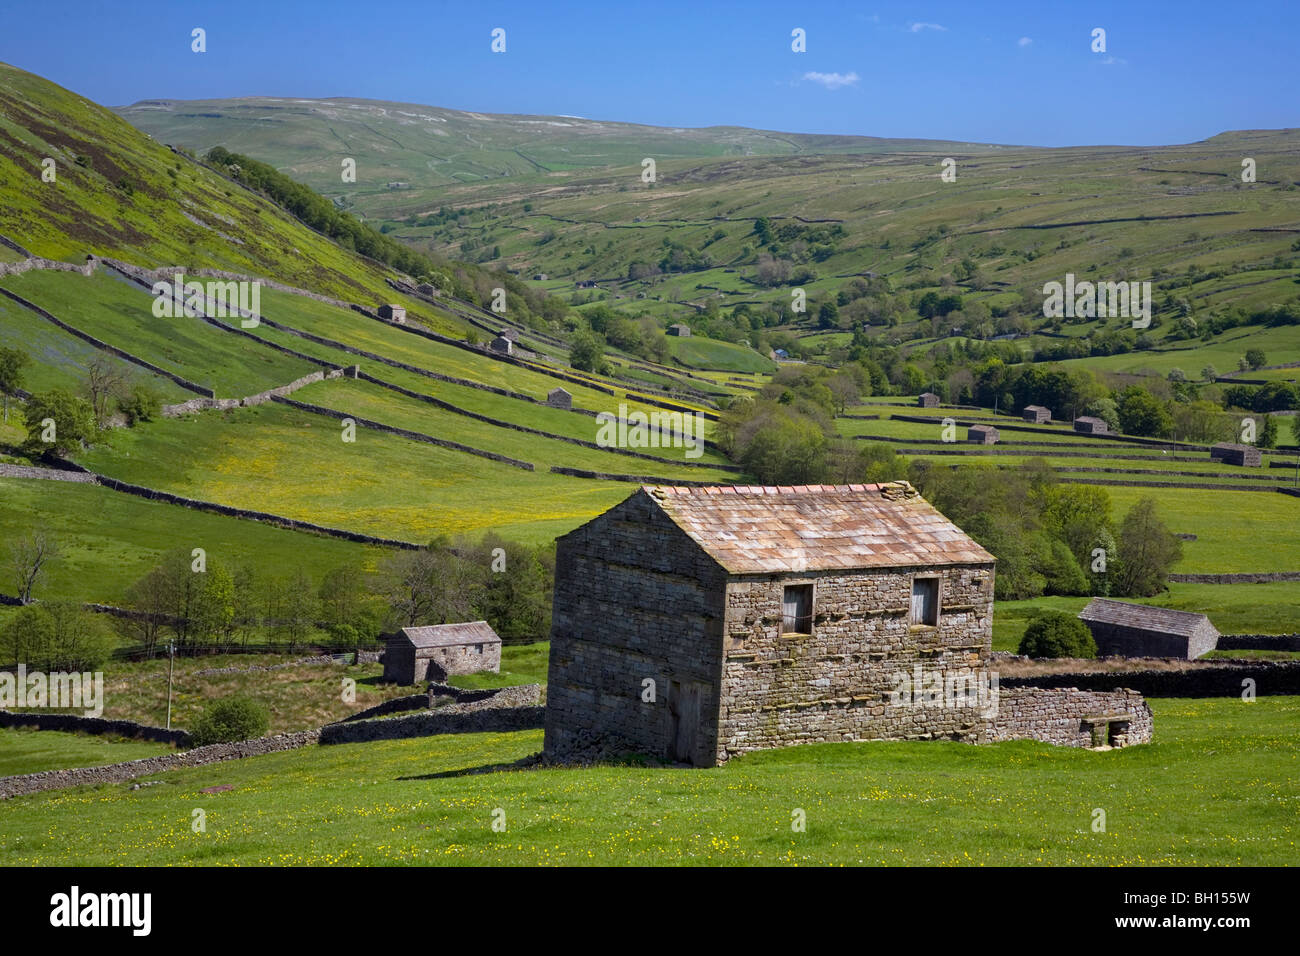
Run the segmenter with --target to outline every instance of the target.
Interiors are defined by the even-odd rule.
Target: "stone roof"
[[[724,486],[702,487],[646,486],[642,488],[674,523],[729,573],[767,573],[993,563],[996,559],[928,503],[905,481],[878,484],[786,486]]]
[[[1028,405],[1024,407],[1023,411],[1032,412],[1049,412],[1050,410],[1044,406],[1038,405]]]
[[[483,621],[467,622],[402,628],[400,633],[407,638],[415,648],[425,648],[487,643],[500,643],[501,639],[487,622]]]
[[[997,428],[991,425],[981,424],[977,424],[969,427],[969,432],[990,433],[997,433]]]
[[[1095,426],[1097,425],[1106,426],[1106,422],[1100,418],[1092,416],[1080,416],[1074,419],[1074,423],[1086,423]]]
[[[1095,598],[1077,615],[1081,620],[1190,637],[1194,637],[1207,626],[1217,634],[1218,633],[1205,614],[1181,611],[1102,598]]]

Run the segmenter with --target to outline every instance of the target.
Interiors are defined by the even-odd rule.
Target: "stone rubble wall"
[[[0,463],[0,477],[19,478],[25,478],[93,484],[98,484],[97,479],[91,474],[58,469]]]
[[[1102,671],[1081,671],[1020,677],[1003,677],[999,683],[1002,688],[1032,687],[1046,689],[1073,688],[1088,690],[1112,690],[1127,688],[1149,697],[1240,697],[1246,688],[1245,681],[1252,681],[1255,695],[1300,695],[1300,661],[1262,661],[1234,661],[1199,664],[1179,670],[1157,670],[1110,672]]]
[[[240,407],[250,407],[266,403],[274,398],[286,396],[304,387],[323,381],[346,377],[357,378],[359,366],[352,366],[346,369],[341,368],[323,369],[309,374],[284,385],[241,398],[224,399],[208,398],[197,398],[181,403],[163,406],[161,414],[165,417],[177,417],[205,410],[227,410]]]
[[[295,749],[314,743],[319,739],[320,731],[310,730],[232,743],[213,744],[174,754],[167,754],[99,767],[56,770],[0,778],[0,799],[49,790],[80,786],[118,783],[167,771]]]
[[[17,712],[0,710],[0,727],[12,727],[31,728],[44,731],[59,731],[111,736],[170,743],[180,747],[188,746],[190,734],[183,730],[172,730],[125,720],[116,720],[50,712]]]
[[[1108,691],[1088,691],[1070,688],[1048,690],[1039,688],[1000,689],[996,714],[980,738],[980,743],[1014,740],[1035,740],[1060,746],[1087,747],[1110,742],[1115,746],[1149,743],[1152,737],[1153,721],[1149,706],[1137,691],[1125,688]],[[1132,720],[1123,725],[1111,725],[1111,739],[1106,737],[1106,728],[1091,723],[1091,718],[1110,717],[1132,714]]]

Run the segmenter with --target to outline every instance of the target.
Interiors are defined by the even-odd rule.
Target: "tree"
[[[469,620],[488,568],[463,559],[452,550],[449,538],[441,536],[422,549],[397,554],[383,566],[385,588],[391,610],[390,619],[395,626],[438,624]]]
[[[28,400],[24,415],[29,434],[23,445],[24,452],[31,456],[62,455],[80,447],[94,437],[96,430],[94,411],[90,404],[61,388],[31,396]],[[52,423],[52,433],[47,433],[46,421]]]
[[[125,387],[126,377],[121,367],[104,356],[97,356],[88,364],[85,386],[93,411],[96,423],[101,427],[106,425],[110,409],[110,399]]]
[[[1218,372],[1214,365],[1208,365],[1201,370],[1201,380],[1208,383],[1212,383],[1218,378]]]
[[[1171,416],[1163,403],[1141,386],[1132,385],[1125,388],[1121,394],[1118,410],[1121,429],[1127,434],[1154,437],[1167,436],[1172,430],[1173,424]]]
[[[839,317],[839,310],[835,303],[831,301],[826,301],[821,304],[818,314],[818,318],[819,326],[824,329],[832,329],[838,327]]]
[[[138,423],[151,421],[158,417],[161,412],[161,396],[147,385],[137,384],[129,389],[118,401],[119,410],[123,413],[129,425],[133,426]]]
[[[1265,354],[1261,349],[1255,348],[1251,348],[1246,351],[1244,357],[1248,367],[1252,370],[1256,370],[1261,368],[1268,362]]]
[[[48,563],[59,556],[59,547],[51,532],[44,526],[36,526],[16,536],[9,547],[9,562],[17,588],[17,596],[23,605],[32,603],[32,592],[45,575]]]
[[[1096,658],[1097,647],[1088,627],[1075,616],[1064,612],[1049,610],[1040,613],[1027,627],[1019,646],[1019,654],[1042,658]]]
[[[1277,446],[1279,428],[1275,416],[1264,414],[1262,424],[1256,443],[1259,448],[1271,449]]]
[[[1138,501],[1125,516],[1120,526],[1118,544],[1118,567],[1115,571],[1116,592],[1122,596],[1149,597],[1166,589],[1168,574],[1173,566],[1182,556],[1182,543],[1167,528],[1158,515],[1156,499],[1147,497]]]
[[[299,566],[279,581],[279,599],[274,627],[275,635],[287,641],[290,653],[313,632],[320,608],[316,589],[309,574]]]
[[[364,573],[358,566],[346,565],[329,570],[323,578],[319,591],[321,621],[327,630],[336,640],[353,644],[357,648],[373,642],[382,628],[382,618],[368,592]]]
[[[4,421],[8,423],[9,411],[9,401],[11,397],[16,397],[21,390],[22,386],[24,369],[30,360],[28,355],[20,350],[5,348],[0,348],[0,393],[3,397],[4,411]]]
[[[589,330],[581,329],[573,334],[570,345],[570,363],[573,368],[583,371],[592,372],[599,372],[605,364],[603,347],[603,342],[597,334]]]
[[[265,707],[247,696],[237,695],[219,700],[210,705],[198,719],[191,733],[191,743],[196,746],[247,740],[265,735],[269,727],[269,716]]]

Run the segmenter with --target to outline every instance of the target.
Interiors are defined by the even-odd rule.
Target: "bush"
[[[1059,611],[1045,611],[1029,623],[1020,644],[1018,653],[1037,658],[1095,658],[1097,654],[1096,644],[1087,626],[1075,616]]]
[[[269,725],[269,716],[265,706],[245,696],[234,696],[217,701],[208,708],[198,720],[191,734],[193,745],[198,746],[216,743],[240,741],[266,735]]]

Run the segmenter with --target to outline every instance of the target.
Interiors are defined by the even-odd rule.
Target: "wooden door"
[[[671,732],[669,744],[669,756],[676,761],[693,762],[700,726],[701,684],[693,681],[672,681],[670,685],[670,696]]]

